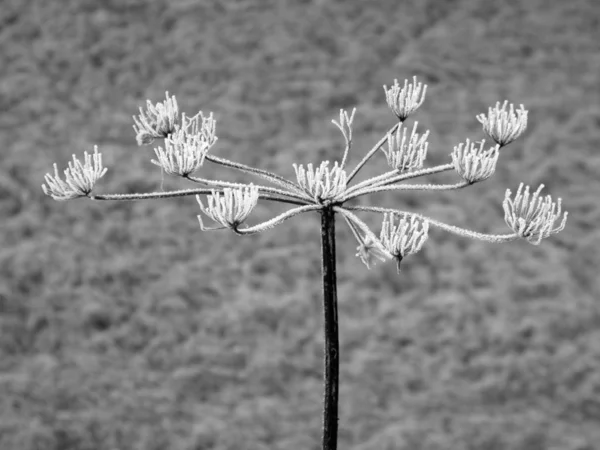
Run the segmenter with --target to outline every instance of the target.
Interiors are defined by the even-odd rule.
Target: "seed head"
[[[522,193],[523,183],[521,183],[516,193],[514,200],[510,198],[511,193],[510,189],[507,189],[503,206],[505,214],[505,223],[520,237],[535,245],[539,245],[541,240],[550,236],[563,230],[566,224],[568,213],[564,212],[562,222],[553,229],[555,221],[560,217],[561,211],[561,199],[559,198],[556,204],[549,195],[544,198],[539,197],[539,193],[543,189],[544,185],[540,185],[530,199],[529,186],[526,186]]]
[[[518,138],[525,130],[527,126],[527,119],[528,111],[524,109],[524,105],[520,105],[520,109],[515,111],[513,104],[510,104],[509,111],[505,111],[508,102],[506,99],[501,107],[499,101],[494,108],[489,107],[488,115],[482,114],[476,116],[477,120],[482,123],[484,132],[489,136],[497,143],[501,146],[506,145]]]
[[[215,135],[215,121],[211,113],[207,118],[201,112],[193,118],[189,120],[183,113],[181,121],[181,126],[177,126],[177,129],[164,140],[164,149],[160,146],[154,149],[158,160],[151,160],[152,163],[161,167],[168,173],[177,174],[186,176],[198,170],[202,165],[207,152],[217,139]]]
[[[133,127],[136,133],[136,140],[139,146],[151,144],[157,138],[165,138],[174,132],[179,122],[179,110],[175,96],[170,97],[166,91],[166,101],[153,105],[150,100],[147,100],[147,104],[145,112],[140,106],[140,112],[139,116],[132,116],[135,123]]]
[[[299,186],[318,203],[326,201],[332,201],[344,194],[347,184],[347,173],[335,162],[331,169],[328,169],[329,161],[325,161],[315,170],[312,164],[308,164],[306,169],[301,165],[293,164]]]
[[[419,136],[416,132],[417,122],[415,122],[410,136],[407,140],[407,129],[401,124],[397,129],[395,135],[392,133],[388,135],[388,150],[383,150],[386,156],[388,164],[393,168],[399,171],[403,171],[421,168],[425,159],[427,154],[428,144],[427,139],[429,131]]]
[[[385,92],[387,104],[401,122],[403,121],[424,102],[427,86],[417,82],[416,75],[413,79],[413,83],[408,84],[408,80],[405,80],[404,87],[401,88],[397,79],[394,80],[394,84],[389,90],[385,84],[383,87]]]
[[[259,198],[259,189],[252,184],[243,188],[224,188],[222,194],[213,190],[211,195],[207,196],[207,205],[205,208],[198,195],[197,198],[201,211],[214,221],[219,223],[225,227],[230,228],[236,231],[238,226],[244,222],[256,205]],[[199,222],[202,230],[206,230],[203,223],[200,215],[198,215]]]
[[[397,261],[397,270],[400,271],[400,264],[403,258],[411,254],[417,253],[422,247],[428,237],[429,224],[427,220],[421,220],[414,216],[409,219],[405,213],[400,219],[399,214],[391,213],[385,213],[380,236],[380,240],[385,248]],[[394,224],[399,217],[398,225]]]
[[[484,147],[485,140],[480,141],[479,149],[474,142],[472,144],[468,138],[465,144],[460,144],[454,147],[454,150],[451,155],[453,164],[455,169],[462,178],[470,183],[473,183],[487,179],[494,173],[499,153],[499,145],[492,147],[485,152]]]
[[[107,170],[102,164],[102,156],[98,151],[98,147],[94,145],[94,154],[90,155],[84,151],[84,161],[83,165],[73,154],[73,161],[68,163],[68,168],[64,171],[65,179],[61,181],[56,162],[54,165],[54,176],[46,173],[45,180],[48,185],[42,185],[43,192],[56,200],[62,201],[84,196],[87,196],[92,190],[97,180],[103,176]]]

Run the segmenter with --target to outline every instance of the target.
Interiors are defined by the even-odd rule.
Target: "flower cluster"
[[[56,163],[54,165],[54,176],[46,173],[45,180],[48,185],[42,185],[43,192],[56,200],[62,201],[89,195],[98,179],[102,177],[106,173],[107,169],[103,168],[102,157],[98,150],[97,146],[95,146],[93,156],[84,151],[84,162],[82,163],[73,154],[73,161],[68,163],[68,168],[64,171],[65,181],[61,180]]]
[[[460,144],[454,147],[454,150],[451,154],[453,164],[456,171],[463,179],[471,184],[488,178],[494,173],[499,154],[498,150],[500,146],[498,145],[487,150],[484,150],[485,139],[481,141],[478,149],[475,143],[471,143],[468,138],[465,144]]]
[[[542,183],[530,199],[529,185],[523,190],[523,183],[521,183],[515,195],[514,199],[510,199],[511,193],[510,189],[507,189],[503,206],[506,224],[520,237],[535,245],[539,245],[541,240],[550,236],[563,230],[566,224],[568,213],[564,212],[563,218],[559,225],[555,226],[554,224],[561,214],[561,199],[559,198],[556,204],[549,195],[542,199],[539,195],[544,186]]]
[[[501,107],[499,101],[494,108],[490,107],[488,110],[488,115],[482,114],[476,116],[477,120],[482,123],[484,132],[490,136],[495,142],[501,146],[505,146],[519,137],[525,130],[527,126],[527,121],[528,111],[524,109],[524,105],[520,105],[520,109],[515,111],[513,104],[510,104],[509,112],[505,109],[509,101],[505,100]]]
[[[293,164],[296,177],[295,182],[268,171],[213,156],[207,153],[218,139],[215,132],[216,126],[212,113],[207,116],[200,112],[191,118],[180,114],[176,99],[167,92],[165,101],[154,104],[148,100],[147,105],[133,121],[138,145],[149,144],[160,137],[164,143],[154,149],[156,158],[150,161],[170,174],[180,175],[207,188],[134,195],[89,195],[98,179],[106,173],[96,146],[92,156],[85,152],[83,163],[73,155],[62,180],[54,163],[54,174],[46,174],[42,190],[57,201],[86,196],[96,199],[117,199],[121,200],[198,194],[208,195],[206,207],[197,196],[201,212],[215,222],[240,234],[252,234],[264,231],[302,213],[330,208],[342,214],[358,242],[357,255],[369,267],[377,260],[397,259],[398,269],[403,258],[420,250],[427,239],[430,224],[459,235],[496,242],[523,238],[536,245],[543,239],[562,230],[566,224],[567,212],[557,226],[561,211],[561,199],[555,204],[550,196],[540,197],[541,186],[533,195],[521,184],[513,200],[509,189],[503,204],[506,222],[514,234],[490,235],[470,231],[411,213],[384,208],[345,206],[346,202],[369,193],[400,190],[441,190],[458,189],[489,178],[495,171],[500,149],[520,136],[527,127],[527,113],[522,104],[518,110],[506,101],[489,108],[489,113],[476,116],[486,134],[497,144],[485,150],[483,141],[475,143],[468,139],[453,148],[450,163],[426,169],[422,168],[427,155],[429,131],[418,134],[416,121],[410,131],[404,124],[405,119],[424,103],[427,88],[414,77],[412,84],[406,79],[402,87],[396,79],[391,87],[384,86],[386,102],[399,121],[379,140],[349,174],[344,170],[353,140],[352,129],[355,111],[340,110],[339,121],[332,121],[340,130],[345,142],[343,158],[331,166],[327,160],[316,167]],[[189,176],[204,164],[205,160],[257,176],[279,186],[258,186]],[[239,229],[260,199],[288,203],[296,206],[263,223]],[[355,175],[381,149],[393,170],[349,186]],[[409,179],[441,172],[453,169],[464,181],[454,184],[400,184]],[[361,219],[350,211],[364,211],[384,213],[379,239]],[[198,214],[201,229],[207,230],[202,221]]]
[[[331,170],[328,166],[330,161],[324,161],[318,168],[314,169],[312,164],[308,164],[306,169],[301,165],[293,164],[297,179],[298,184],[301,188],[306,193],[317,202],[321,203],[334,200],[342,196],[345,192],[347,184],[347,176],[345,171],[335,162]]]
[[[414,216],[409,220],[406,213],[400,219],[398,214],[391,213],[385,213],[380,236],[380,240],[388,252],[396,259],[398,272],[400,272],[400,264],[403,258],[411,254],[415,254],[421,249],[428,237],[429,223]],[[396,219],[399,219],[397,224],[395,224]]]
[[[133,128],[136,133],[136,140],[139,146],[150,144],[157,138],[165,138],[175,131],[179,121],[179,110],[175,96],[170,97],[166,91],[166,101],[153,105],[150,100],[147,100],[147,106],[145,111],[140,107],[140,113],[137,117],[133,116],[134,124]]]
[[[401,124],[397,129],[396,134],[390,133],[388,136],[388,150],[383,150],[387,159],[388,165],[400,172],[403,171],[417,169],[422,167],[427,154],[428,145],[427,138],[430,132],[428,131],[421,135],[416,133],[418,122],[415,122],[410,136],[407,140],[407,129]]]
[[[225,188],[222,193],[214,191],[207,198],[207,207],[204,206],[199,196],[197,198],[201,211],[214,221],[221,224],[222,226],[236,231],[239,225],[244,222],[256,205],[259,197],[259,189],[251,184],[244,188],[235,189],[229,188]],[[211,228],[205,228],[200,215],[197,216],[202,230],[208,230]]]
[[[151,160],[152,163],[161,167],[168,173],[184,176],[190,175],[199,169],[202,165],[207,152],[218,139],[215,135],[215,121],[211,113],[207,118],[201,112],[189,120],[183,113],[181,120],[181,125],[177,126],[175,131],[168,136],[164,141],[164,149],[160,146],[154,149],[158,160]]]
[[[394,84],[390,89],[384,84],[384,89],[387,103],[390,108],[398,118],[400,121],[404,121],[408,116],[421,106],[424,101],[427,88],[427,86],[417,82],[416,75],[413,79],[413,83],[409,83],[406,79],[403,87],[400,87],[397,79],[394,80]]]

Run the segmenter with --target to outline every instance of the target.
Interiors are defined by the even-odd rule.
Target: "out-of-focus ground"
[[[500,245],[468,240],[433,229],[422,252],[405,260],[400,276],[392,262],[367,270],[354,255],[356,244],[343,221],[337,221],[341,363],[339,448],[357,450],[559,450],[600,450],[600,7],[597,0],[458,1],[282,1],[3,0],[0,15],[0,444],[2,450],[166,450],[292,450],[321,448],[322,330],[319,215],[292,219],[269,233],[242,238],[226,231],[201,233],[195,216],[200,212],[194,197],[132,203],[94,202],[84,199],[59,204],[43,194],[40,186],[56,161],[62,171],[74,152],[80,158],[97,143],[109,170],[96,188],[97,193],[159,191],[161,171],[150,163],[153,149],[136,147],[131,117],[146,100],[161,101],[168,89],[188,114],[213,111],[218,121],[215,154],[293,177],[292,164],[340,159],[343,141],[330,121],[343,108],[357,107],[350,167],[395,123],[384,101],[382,85],[416,75],[429,86],[426,102],[412,119],[431,131],[427,165],[446,163],[454,144],[485,137],[475,116],[504,98],[529,109],[529,126],[523,137],[503,150],[494,177],[462,191],[374,194],[367,203],[422,212],[434,218],[482,232],[507,233],[501,204],[507,187],[514,191],[521,181],[562,199],[570,215],[566,230],[536,246],[520,241]],[[206,162],[200,174],[209,178],[251,181],[249,177]],[[248,222],[257,224],[283,210],[282,206],[262,202]],[[361,173],[360,179],[387,170],[381,153]],[[164,190],[192,186],[166,176]],[[458,176],[448,173],[427,178],[428,182],[452,182]],[[361,215],[378,233],[381,216]]]

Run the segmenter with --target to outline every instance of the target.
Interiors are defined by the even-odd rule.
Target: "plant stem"
[[[326,206],[321,211],[322,262],[324,321],[324,398],[322,450],[337,450],[339,371],[339,349],[337,303],[336,257],[335,246],[335,214],[332,206]]]

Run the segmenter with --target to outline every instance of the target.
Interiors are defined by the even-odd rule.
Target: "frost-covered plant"
[[[192,195],[197,197],[201,213],[198,217],[202,231],[228,228],[240,235],[260,233],[302,213],[317,212],[321,215],[322,266],[325,344],[324,373],[323,449],[337,449],[339,345],[338,341],[335,230],[335,213],[343,217],[357,241],[357,255],[368,268],[377,261],[395,259],[399,272],[401,261],[420,250],[425,245],[431,225],[461,236],[493,242],[506,242],[521,238],[535,245],[565,228],[567,212],[561,216],[561,200],[554,202],[550,196],[540,197],[541,186],[530,196],[529,187],[519,186],[514,199],[508,189],[503,205],[506,223],[513,232],[497,235],[479,233],[441,222],[414,212],[370,206],[350,205],[349,201],[371,193],[400,190],[446,190],[459,189],[489,178],[494,172],[501,148],[518,138],[527,128],[527,112],[522,105],[517,111],[506,101],[477,116],[485,132],[497,145],[486,149],[484,140],[477,145],[469,139],[455,146],[449,163],[422,169],[428,148],[428,132],[417,134],[417,122],[409,133],[403,122],[424,103],[427,86],[417,82],[416,76],[410,84],[407,79],[401,87],[396,79],[392,88],[384,87],[387,104],[398,119],[397,123],[371,148],[350,173],[345,170],[352,143],[352,128],[355,112],[340,111],[339,121],[332,121],[341,131],[345,144],[343,156],[339,162],[324,161],[317,167],[293,164],[297,180],[288,180],[274,173],[214,156],[209,152],[217,140],[212,113],[206,116],[201,112],[191,118],[180,115],[175,97],[167,94],[164,102],[154,105],[149,101],[138,117],[134,117],[136,138],[139,145],[149,145],[156,139],[163,139],[163,145],[155,148],[156,159],[151,161],[167,173],[180,176],[203,187],[178,191],[132,194],[91,194],[95,184],[105,173],[100,153],[95,147],[93,155],[84,154],[83,164],[74,155],[65,172],[62,180],[55,163],[53,175],[47,173],[42,190],[57,201],[85,197],[95,200],[135,200]],[[246,184],[192,177],[207,161],[254,175],[272,185]],[[289,210],[262,223],[248,226],[247,221],[259,200],[277,201],[294,205]],[[351,184],[357,173],[380,149],[392,170],[358,183]],[[462,180],[454,184],[406,184],[407,179],[454,170]],[[383,221],[379,238],[355,212],[370,212],[382,214]],[[204,225],[202,214],[221,226],[211,228]],[[207,196],[207,206],[202,203],[201,196]]]

